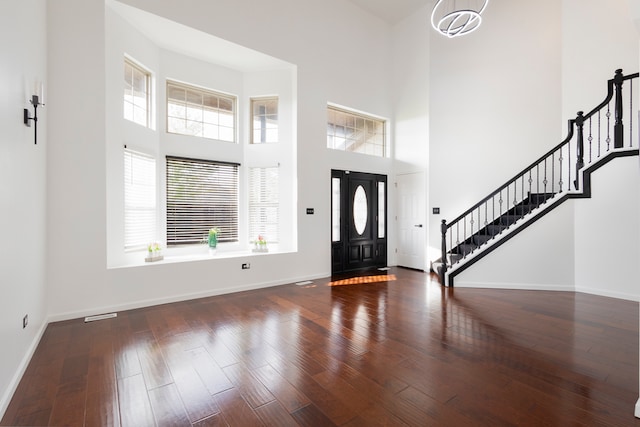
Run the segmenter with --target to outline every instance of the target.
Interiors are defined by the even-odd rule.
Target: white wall
[[[422,172],[425,180],[423,187],[428,188],[429,144],[429,41],[432,36],[429,26],[424,23],[429,21],[432,5],[428,4],[393,27],[392,40],[394,132],[393,157],[395,161],[395,174]],[[429,227],[425,228],[425,260],[423,264],[427,266],[427,250]],[[424,212],[428,212],[427,205],[428,200],[426,192],[423,197]],[[426,215],[421,223],[430,224]],[[398,225],[392,221],[394,228]],[[394,248],[389,248],[391,254]]]
[[[89,309],[112,294],[113,290],[108,285],[106,274],[106,167],[105,150],[106,146],[105,105],[106,93],[105,70],[105,7],[102,1],[62,0],[48,3],[49,93],[49,138],[47,186],[48,195],[47,226],[49,313],[54,314],[83,307]]]
[[[292,63],[297,66],[297,182],[297,186],[298,252],[251,257],[251,270],[241,271],[240,266],[246,259],[221,257],[203,261],[107,269],[106,253],[107,219],[116,210],[107,205],[107,148],[112,142],[105,99],[110,99],[108,72],[114,65],[104,61],[110,54],[105,46],[105,6],[102,0],[64,0],[49,3],[52,97],[60,105],[50,132],[51,145],[49,192],[52,202],[49,207],[50,313],[53,320],[115,309],[296,281],[330,274],[330,169],[335,168],[390,174],[392,167],[391,159],[373,159],[359,154],[332,152],[326,149],[326,104],[332,102],[391,118],[389,52],[389,27],[381,21],[342,1],[302,4],[293,0],[259,3],[247,0],[217,4],[203,0],[192,2],[188,8],[178,3],[130,0],[126,3]],[[156,59],[150,51],[150,59],[139,58],[151,66]],[[306,207],[315,207],[315,215],[304,215]],[[79,70],[93,77],[78,76]]]
[[[565,132],[566,120],[576,117],[577,110],[587,112],[603,101],[607,93],[607,80],[613,78],[615,70],[620,68],[627,74],[638,72],[638,38],[631,15],[630,6],[628,0],[562,0],[562,114],[563,120],[561,132]]]
[[[433,36],[429,26],[424,23],[430,19],[431,5],[427,5],[393,27],[392,41],[394,128],[395,142],[393,146],[393,156],[397,173],[409,173],[427,170],[429,159],[429,55],[429,40]]]
[[[599,169],[592,176],[592,199],[575,200],[575,291],[640,301],[640,290],[638,284],[640,277],[640,246],[637,238],[640,234],[640,162],[637,157],[617,158],[610,164]]]
[[[474,287],[569,291],[574,290],[574,257],[573,244],[574,232],[573,227],[574,209],[572,200],[557,207],[552,213],[546,215],[533,224],[455,277],[455,287]]]
[[[429,205],[441,207],[441,217],[431,216],[429,246],[440,248],[439,222],[443,218],[452,220],[505,182],[562,139],[559,129],[561,121],[561,53],[558,41],[561,36],[560,3],[554,0],[544,0],[535,2],[515,1],[491,2],[484,13],[481,27],[471,35],[452,39],[433,33],[430,40],[429,110],[430,114],[429,151]]]
[[[4,343],[0,356],[0,418],[4,412],[46,324],[46,270],[45,254],[47,237],[46,220],[46,157],[49,146],[47,135],[50,109],[56,107],[48,104],[38,109],[38,144],[34,146],[34,128],[23,125],[23,109],[27,107],[32,115],[33,109],[27,101],[33,94],[35,81],[43,82],[47,93],[46,4],[45,0],[26,0],[18,2],[0,2],[0,104],[0,210],[3,227],[3,241],[0,247],[0,340]],[[29,323],[26,329],[22,329],[22,318],[29,314]]]

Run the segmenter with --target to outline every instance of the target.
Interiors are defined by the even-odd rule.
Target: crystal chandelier
[[[472,32],[478,28],[482,20],[481,15],[488,4],[489,0],[438,0],[435,5],[431,17],[431,22],[434,29],[440,33],[450,38],[464,35]]]

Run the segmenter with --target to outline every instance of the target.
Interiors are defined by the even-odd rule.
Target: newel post
[[[584,120],[583,111],[579,111],[575,120],[576,127],[577,131],[577,151],[576,174],[576,178],[574,182],[574,185],[577,191],[579,188],[579,175],[580,171],[584,166],[584,133],[583,135]]]
[[[622,91],[623,79],[622,68],[615,71],[614,83],[615,89],[615,113],[614,136],[614,148],[622,148],[624,144],[623,107]]]
[[[447,262],[446,251],[447,253],[446,241],[447,225],[445,219],[442,220],[441,229],[442,240],[441,247],[441,255],[442,265],[440,271],[440,279],[441,285],[445,286],[445,276],[447,269]]]

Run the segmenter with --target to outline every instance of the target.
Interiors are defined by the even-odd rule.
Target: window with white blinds
[[[268,243],[274,243],[279,242],[279,168],[275,167],[267,168],[250,168],[249,173],[249,235],[251,240],[255,240],[261,235]]]
[[[197,243],[202,242],[208,234],[209,229],[215,227],[219,229],[218,242],[238,242],[239,184],[239,164],[166,156],[166,165],[167,187],[166,191],[167,205],[167,245],[175,245]]]
[[[153,157],[127,149],[124,149],[124,214],[125,218],[124,225],[124,243],[125,249],[135,249],[143,247],[156,240],[156,161]]]

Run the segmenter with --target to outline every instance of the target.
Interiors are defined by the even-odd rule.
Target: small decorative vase
[[[217,234],[209,234],[208,239],[209,254],[214,255],[216,254],[217,249]]]

